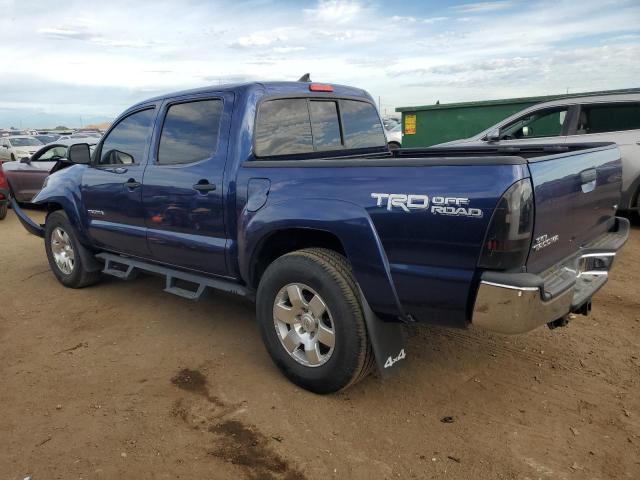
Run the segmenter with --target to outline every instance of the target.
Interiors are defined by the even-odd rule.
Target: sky
[[[394,113],[394,107],[563,93],[640,87],[640,0],[546,0],[452,1],[300,0],[294,1],[256,0],[110,1],[70,0],[51,6],[45,1],[0,0],[0,126],[47,128],[62,124],[71,126],[111,120],[131,104],[163,93],[202,86],[245,81],[295,80],[308,71],[314,81],[338,83],[364,88],[380,101],[381,113]]]

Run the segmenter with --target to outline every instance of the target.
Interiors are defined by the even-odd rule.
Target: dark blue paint
[[[57,202],[66,210],[88,247],[129,253],[154,261],[231,278],[252,286],[254,268],[266,239],[284,229],[310,229],[331,234],[339,240],[353,268],[357,280],[374,312],[385,318],[406,318],[407,314],[420,321],[462,327],[468,324],[478,278],[477,263],[491,216],[500,196],[516,181],[533,176],[537,205],[536,232],[562,228],[562,236],[582,220],[592,227],[594,212],[585,212],[615,199],[620,170],[617,149],[606,149],[593,153],[585,163],[598,169],[598,180],[604,186],[589,199],[576,194],[575,178],[585,162],[581,153],[565,160],[516,165],[504,164],[343,167],[290,167],[258,168],[253,156],[253,132],[257,105],[266,97],[283,96],[347,97],[373,101],[365,91],[336,85],[334,93],[309,93],[307,83],[257,83],[188,91],[143,102],[123,114],[154,104],[158,113],[145,162],[121,175],[90,167],[74,166],[51,175],[48,186],[36,197],[35,202]],[[212,157],[193,164],[164,166],[155,163],[161,127],[167,106],[172,102],[216,97],[225,100],[217,149]],[[435,215],[427,211],[378,208],[371,193],[391,193],[468,198],[471,207],[482,209],[482,218]],[[530,264],[539,270],[547,262],[556,262],[564,251],[561,247],[553,255],[531,254]],[[91,218],[87,213],[87,201],[103,206],[105,218]],[[216,190],[203,194],[192,188],[200,180],[216,184]],[[133,175],[144,184],[131,193],[122,184]],[[558,214],[573,215],[570,225],[564,225]],[[584,236],[585,229],[577,229],[577,237]]]

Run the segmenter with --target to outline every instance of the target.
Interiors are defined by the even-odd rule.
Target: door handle
[[[123,167],[116,167],[114,168],[107,168],[104,170],[112,173],[121,174],[122,174],[127,172],[127,168]]]
[[[193,188],[199,192],[203,194],[207,194],[208,192],[216,190],[216,188],[215,184],[211,184],[206,180],[200,180],[199,182],[193,185]]]
[[[587,169],[589,170],[582,171],[580,174],[581,181],[584,185],[584,183],[588,183],[596,180],[597,176],[597,174],[596,169]]]
[[[597,172],[595,168],[593,168],[580,172],[580,177],[582,185],[581,184],[581,189],[583,193],[587,193],[591,192],[595,189],[596,185],[597,177]]]
[[[139,182],[135,181],[135,179],[131,178],[126,182],[124,184],[126,188],[133,189],[137,188],[142,184]]]

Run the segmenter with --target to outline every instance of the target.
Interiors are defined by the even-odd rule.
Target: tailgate
[[[529,166],[534,190],[535,204],[535,222],[533,238],[527,266],[528,272],[539,273],[556,264],[565,258],[576,253],[583,245],[602,235],[613,227],[615,220],[615,212],[620,198],[622,167],[619,150],[614,144],[606,146],[574,152],[530,159]]]

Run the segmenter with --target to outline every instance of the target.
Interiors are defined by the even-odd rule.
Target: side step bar
[[[197,300],[201,298],[207,287],[239,295],[251,300],[255,300],[255,292],[233,281],[185,272],[176,269],[110,253],[99,253],[95,257],[105,262],[102,272],[123,280],[129,280],[135,278],[141,271],[165,276],[166,282],[164,291],[191,300]],[[178,281],[186,282],[195,286],[193,290],[178,285]]]

